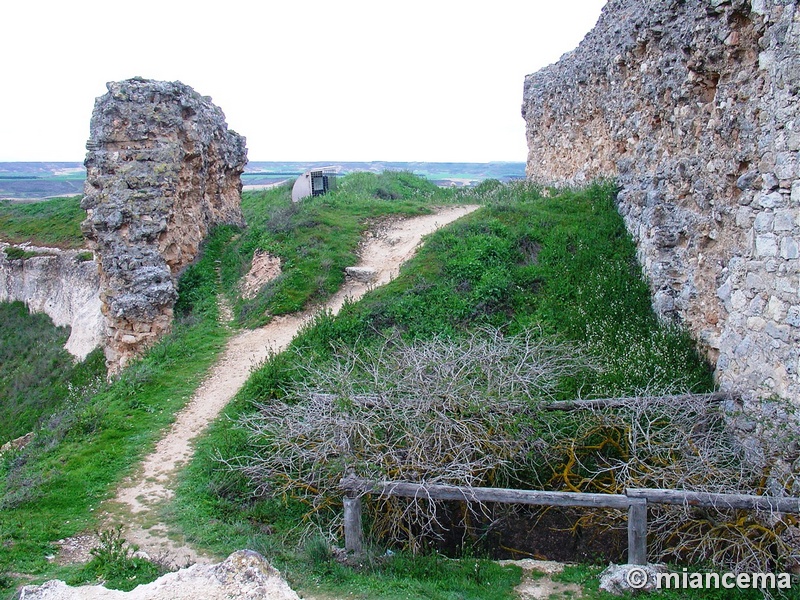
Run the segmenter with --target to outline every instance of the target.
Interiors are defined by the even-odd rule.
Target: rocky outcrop
[[[18,596],[20,600],[98,600],[102,599],[137,600],[195,600],[201,598],[205,600],[299,600],[298,596],[281,577],[280,573],[259,554],[248,550],[234,552],[224,562],[214,565],[195,565],[164,576],[151,583],[139,586],[129,592],[111,590],[99,585],[92,586],[70,587],[61,581],[53,580],[39,586],[26,586],[21,589]]]
[[[219,223],[244,224],[240,208],[241,174],[246,163],[245,139],[227,128],[223,112],[210,101],[180,82],[162,82],[136,78],[107,84],[108,93],[97,99],[91,121],[86,161],[87,175],[82,206],[89,213],[81,228],[98,258],[102,308],[108,322],[105,351],[110,373],[117,370],[170,329],[176,297],[176,280],[181,271],[196,258],[201,244],[212,226]]]
[[[721,386],[794,399],[800,398],[800,296],[800,156],[800,13],[796,2],[784,0],[609,0],[598,23],[576,50],[525,80],[523,114],[527,124],[528,178],[548,183],[582,183],[601,176],[615,177],[620,186],[619,209],[638,246],[639,257],[652,286],[654,306],[661,315],[685,322],[716,364]]]
[[[57,326],[71,326],[71,333],[65,347],[67,351],[81,360],[102,342],[105,329],[105,321],[101,312],[99,296],[99,281],[96,263],[87,251],[24,246],[25,257],[10,260],[4,250],[9,245],[0,243],[0,302],[23,301],[30,311],[47,314]]]

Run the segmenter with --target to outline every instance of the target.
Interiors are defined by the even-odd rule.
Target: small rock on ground
[[[552,580],[551,576],[562,572],[565,565],[559,562],[528,559],[520,560],[502,560],[497,562],[502,565],[517,565],[524,571],[520,584],[514,588],[521,600],[549,600],[553,598],[580,598],[582,594],[581,586],[571,583],[567,584]],[[533,571],[543,576],[532,576]]]
[[[625,564],[619,565],[611,563],[600,575],[600,589],[615,595],[621,595],[628,592],[645,591],[654,591],[657,587],[657,574],[666,572],[666,566],[658,564],[638,565]]]
[[[370,267],[362,267],[352,266],[345,269],[346,274],[354,279],[364,282],[369,282],[374,280],[377,276],[376,270]]]

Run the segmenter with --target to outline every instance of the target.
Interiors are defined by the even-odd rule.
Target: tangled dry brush
[[[333,359],[323,364],[301,360],[301,373],[282,400],[265,403],[239,423],[250,433],[249,453],[224,464],[247,475],[257,493],[300,496],[334,533],[340,525],[341,480],[346,474],[376,480],[613,493],[632,487],[776,495],[798,494],[797,458],[795,419],[767,417],[732,401],[711,404],[706,396],[691,396],[659,395],[649,391],[607,406],[581,405],[581,410],[555,411],[546,409],[563,391],[562,382],[587,375],[600,367],[576,346],[550,340],[533,330],[509,337],[496,330],[483,330],[459,340],[437,338],[412,344],[395,337],[380,345],[353,349],[337,348]],[[798,561],[797,521],[790,516],[673,506],[650,509],[650,559],[710,560],[730,568],[748,569],[790,565]],[[373,500],[373,532],[387,539],[415,547],[419,540],[442,531],[440,505],[424,497],[413,500],[386,497]],[[610,509],[585,514],[582,524],[624,527],[625,515]],[[460,514],[496,518],[495,507],[471,505]]]

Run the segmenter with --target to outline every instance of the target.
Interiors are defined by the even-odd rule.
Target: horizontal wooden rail
[[[361,496],[368,493],[423,499],[488,503],[492,502],[550,506],[628,509],[628,563],[636,565],[647,564],[647,504],[664,504],[713,507],[723,509],[769,510],[775,512],[800,514],[800,498],[794,498],[682,491],[677,490],[631,488],[624,494],[603,494],[454,486],[450,485],[366,480],[350,475],[341,480],[340,487],[345,493],[345,550],[360,553],[363,546],[361,523]]]
[[[595,507],[627,509],[630,502],[625,495],[545,491],[535,491],[499,488],[465,487],[435,484],[396,482],[377,482],[354,478],[344,478],[340,487],[347,492],[366,493],[438,500],[449,500],[486,503],[493,502],[519,504],[577,507]]]
[[[627,497],[645,499],[648,503],[710,507],[723,509],[765,510],[775,512],[800,514],[800,498],[748,495],[684,491],[678,490],[630,488],[625,490]]]

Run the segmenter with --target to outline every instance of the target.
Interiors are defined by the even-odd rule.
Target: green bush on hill
[[[33,431],[41,416],[51,412],[68,397],[71,389],[80,388],[95,378],[103,375],[105,370],[102,352],[93,352],[85,361],[76,364],[73,358],[63,347],[69,335],[69,328],[55,327],[48,316],[41,314],[31,314],[22,302],[0,303],[0,433],[0,444]]]

